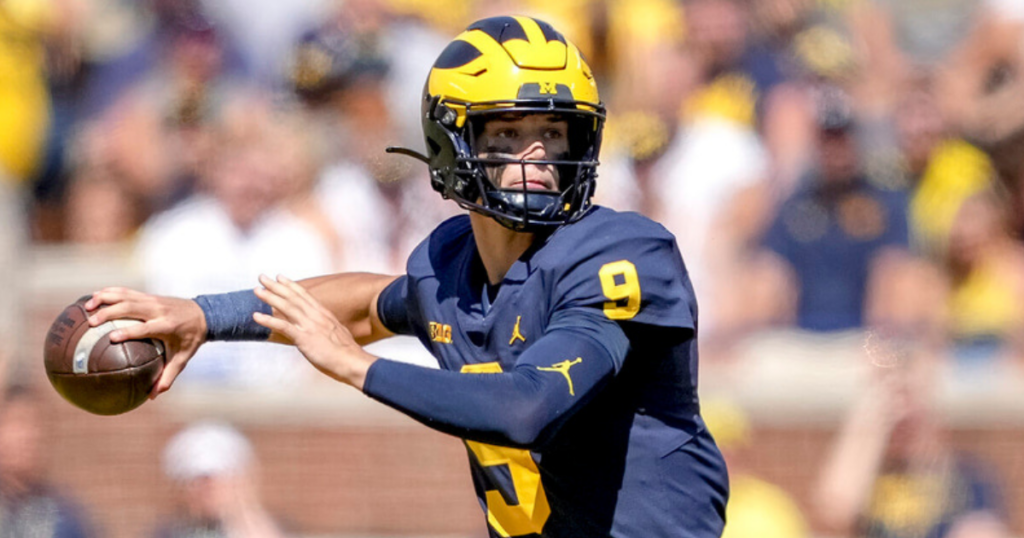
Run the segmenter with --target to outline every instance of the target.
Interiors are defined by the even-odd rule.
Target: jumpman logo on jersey
[[[538,370],[545,371],[553,371],[558,372],[564,375],[569,385],[570,395],[574,396],[574,389],[571,377],[570,378],[569,371],[570,367],[583,361],[581,357],[577,357],[574,361],[567,360],[554,364],[550,367],[537,367]]]
[[[517,316],[517,320],[514,327],[512,336],[509,342],[510,347],[518,339],[525,343],[526,339],[523,335],[520,330],[521,316]]]

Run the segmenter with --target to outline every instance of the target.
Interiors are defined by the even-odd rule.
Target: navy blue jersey
[[[864,307],[871,267],[875,255],[887,248],[907,249],[909,242],[906,193],[885,191],[861,179],[835,201],[823,197],[817,184],[799,190],[783,203],[764,237],[765,245],[786,260],[792,267],[800,288],[797,307],[797,326],[814,331],[835,331],[861,327],[864,323]]]
[[[411,255],[406,274],[381,294],[378,310],[385,325],[396,332],[416,335],[438,360],[442,373],[382,360],[372,365],[363,390],[427,424],[466,439],[475,486],[493,536],[657,536],[718,537],[723,529],[727,486],[725,464],[700,418],[697,394],[697,305],[673,236],[657,224],[639,215],[597,207],[582,219],[541,238],[510,268],[496,293],[489,290],[467,215],[453,218],[439,226]],[[544,418],[535,428],[517,426],[537,416]],[[494,376],[465,377],[470,374],[505,374],[507,383]]]

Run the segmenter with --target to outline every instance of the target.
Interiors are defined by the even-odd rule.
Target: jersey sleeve
[[[506,372],[497,371],[470,375],[453,371],[429,369],[384,359],[376,360],[368,371],[363,390],[367,395],[403,412],[430,427],[466,439],[504,446],[533,448],[544,445],[575,412],[586,404],[613,376],[617,364],[621,364],[628,350],[628,338],[617,324],[578,318],[579,323],[550,330],[522,354],[513,368]]]
[[[407,275],[403,275],[388,285],[378,296],[377,309],[378,317],[385,328],[396,334],[405,335],[410,335],[414,334],[412,321],[408,308],[409,286],[409,279]]]
[[[577,308],[595,309],[612,321],[696,330],[697,325],[697,304],[689,278],[674,237],[661,226],[635,215],[568,239],[555,275],[554,302],[552,322],[556,323],[561,312]]]
[[[417,333],[417,329],[424,327],[422,307],[430,301],[430,297],[437,295],[438,286],[444,286],[446,281],[450,281],[455,271],[450,270],[450,265],[464,246],[470,230],[469,217],[462,216],[450,219],[441,224],[413,250],[406,263],[406,274],[389,284],[378,297],[377,312],[379,318],[386,328],[396,334],[418,336],[422,339],[425,335]]]

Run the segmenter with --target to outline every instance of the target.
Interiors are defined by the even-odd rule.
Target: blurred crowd
[[[1024,80],[1024,4],[1015,0],[890,2],[881,0],[658,0],[492,1],[433,3],[411,0],[315,0],[247,3],[192,0],[7,0],[0,4],[0,59],[4,66],[0,91],[0,199],[4,205],[4,243],[117,244],[131,249],[151,291],[187,295],[248,287],[259,272],[304,276],[340,270],[401,271],[405,257],[434,224],[458,210],[430,191],[424,166],[382,151],[388,144],[421,148],[419,113],[422,82],[435,56],[466,21],[496,13],[527,13],[548,19],[578,43],[604,82],[601,93],[610,110],[597,201],[617,209],[639,211],[665,224],[678,238],[702,306],[702,337],[710,355],[727,354],[728,341],[760,328],[788,326],[821,333],[876,326],[949,345],[953,359],[965,364],[1015,368],[1024,352],[1024,264],[1019,236],[1024,227],[1024,103],[1017,99]]]
[[[424,165],[383,152],[388,144],[422,148],[419,120],[422,87],[434,58],[472,19],[521,12],[549,21],[578,44],[596,72],[609,113],[597,192],[597,203],[650,216],[676,234],[701,306],[702,369],[730,363],[736,342],[758,331],[785,329],[819,335],[867,330],[914,350],[931,369],[984,379],[1019,376],[1024,360],[1024,48],[1024,0],[328,0],[0,0],[0,278],[17,272],[17,252],[27,244],[113,245],[131,252],[149,291],[185,296],[253,287],[258,273],[303,277],[344,270],[401,272],[406,255],[436,224],[459,210],[430,190]],[[841,434],[838,443],[872,442],[872,447],[838,446],[820,489],[830,508],[817,516],[844,530],[855,524],[870,536],[948,536],[885,526],[883,508],[874,519],[856,516],[870,501],[871,483],[855,490],[835,485],[863,479],[922,470],[901,465],[908,450],[923,450],[927,479],[979,492],[962,513],[989,512],[997,503],[941,444],[913,404],[889,363],[880,365],[870,401],[903,402],[882,410],[861,406],[854,413],[896,413],[883,421],[850,416],[850,424],[883,424],[872,435]],[[292,351],[222,345],[202,350],[210,356],[185,372],[197,381],[247,384],[299,382],[312,373]],[[887,451],[884,444],[915,431],[927,439]],[[16,332],[15,305],[0,310],[0,326]],[[239,368],[239,354],[260,357],[260,367]],[[992,519],[983,519],[975,528],[999,529]]]

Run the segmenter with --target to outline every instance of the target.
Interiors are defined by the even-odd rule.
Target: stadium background
[[[276,351],[210,352],[209,364],[164,397],[122,417],[94,417],[71,407],[50,390],[41,368],[42,341],[49,324],[67,303],[102,286],[120,285],[184,295],[252,286],[258,271],[283,271],[294,277],[336,270],[400,271],[400,261],[433,224],[455,211],[427,189],[423,171],[379,151],[388,143],[420,146],[416,113],[425,70],[446,42],[474,18],[499,13],[528,13],[549,21],[579,44],[593,64],[611,112],[598,197],[607,206],[649,213],[675,231],[698,284],[702,313],[701,392],[724,440],[743,447],[741,468],[788,493],[814,536],[855,535],[829,521],[819,493],[827,458],[849,413],[875,385],[878,370],[893,366],[871,353],[870,336],[891,333],[929,350],[928,402],[949,432],[950,447],[971,453],[991,469],[1012,535],[1024,535],[1024,379],[1021,375],[1024,305],[1019,234],[1024,228],[1021,146],[1024,7],[1014,0],[892,2],[884,0],[515,1],[315,0],[294,3],[167,0],[0,0],[0,273],[6,288],[0,313],[0,381],[36,388],[41,398],[45,475],[84,508],[100,537],[145,536],[177,507],[176,489],[161,469],[161,454],[172,435],[187,424],[211,418],[231,423],[247,436],[256,452],[263,504],[299,536],[485,536],[461,444],[316,376],[302,362]],[[881,190],[907,193],[913,261],[900,264],[863,298],[869,306],[855,325],[829,330],[803,325],[794,310],[796,291],[759,239],[784,200],[811,179],[818,133],[835,111],[859,141],[858,165]],[[964,283],[962,261],[951,254],[959,212],[970,197],[991,191],[1002,211],[989,241],[1011,274],[979,292]],[[222,244],[203,242],[225,224],[203,212],[206,194],[223,204],[241,233]],[[237,354],[265,353],[266,365],[244,373]],[[381,351],[423,359],[405,341]],[[716,188],[677,187],[695,176]]]

